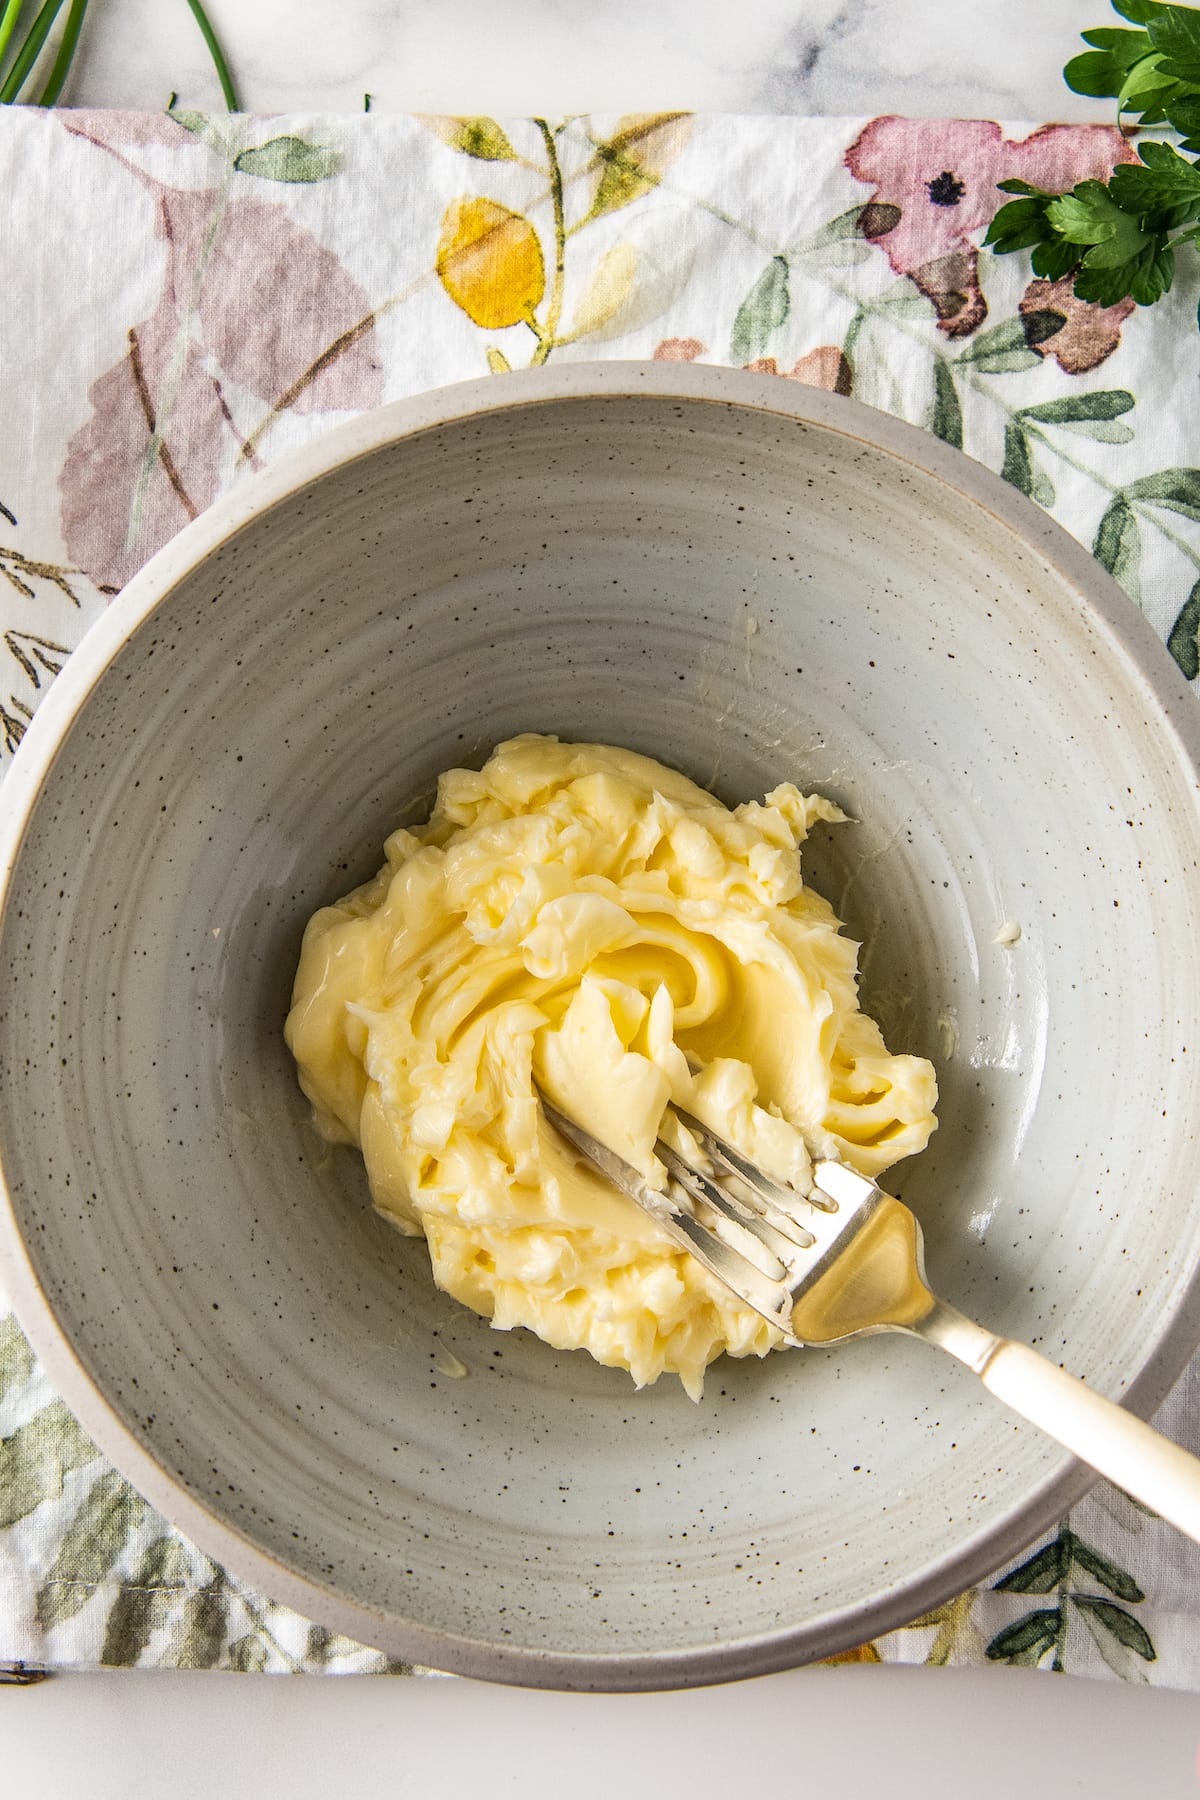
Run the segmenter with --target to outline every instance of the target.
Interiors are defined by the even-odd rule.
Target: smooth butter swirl
[[[437,1284],[503,1328],[525,1324],[558,1348],[586,1347],[600,1362],[628,1368],[640,1386],[671,1370],[698,1396],[706,1364],[721,1352],[764,1355],[780,1336],[668,1240],[642,1211],[580,1164],[542,1120],[534,1083],[611,1148],[655,1179],[662,1173],[653,1148],[668,1100],[709,1122],[775,1175],[806,1184],[810,1149],[833,1149],[870,1175],[923,1148],[934,1126],[935,1077],[928,1061],[888,1053],[876,1024],[857,1010],[856,953],[828,905],[802,883],[798,848],[814,819],[842,819],[834,805],[788,785],[731,811],[679,774],[629,751],[524,735],[499,746],[481,771],[453,770],[442,777],[430,823],[389,837],[385,865],[371,882],[313,916],[305,935],[286,1035],[323,1134],[361,1146],[375,1205],[404,1232],[426,1234]]]

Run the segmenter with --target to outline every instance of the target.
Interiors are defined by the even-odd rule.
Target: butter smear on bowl
[[[444,773],[429,824],[392,833],[376,878],[312,917],[305,934],[285,1036],[324,1137],[360,1146],[375,1206],[405,1234],[426,1236],[437,1285],[503,1329],[525,1325],[558,1349],[585,1348],[601,1363],[627,1368],[641,1386],[670,1371],[698,1398],[706,1366],[720,1353],[765,1356],[781,1336],[667,1237],[645,1212],[587,1168],[543,1120],[536,1089],[652,1180],[664,1175],[653,1150],[669,1102],[709,1124],[770,1173],[806,1188],[812,1151],[837,1154],[872,1177],[924,1147],[935,1125],[936,1080],[928,1060],[888,1052],[877,1024],[858,1009],[856,951],[827,902],[803,884],[799,850],[814,820],[842,821],[839,808],[788,783],[731,810],[680,774],[628,750],[525,735],[499,745],[482,769]]]

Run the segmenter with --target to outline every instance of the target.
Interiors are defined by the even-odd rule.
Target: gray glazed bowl
[[[631,744],[740,799],[788,778],[835,796],[859,822],[816,834],[811,874],[864,943],[864,993],[898,1048],[932,1055],[940,1069],[942,1125],[929,1151],[894,1180],[925,1222],[931,1275],[946,1298],[1147,1411],[1164,1393],[1199,1335],[1200,1137],[1192,1126],[1200,1001],[1200,824],[1194,703],[1148,628],[1082,549],[995,477],[927,437],[858,405],[780,381],[697,367],[581,366],[453,388],[359,419],[236,490],[155,557],[87,638],[41,708],[5,788],[6,902],[0,934],[0,1151],[8,1194],[0,1271],[53,1378],[103,1448],[162,1512],[241,1575],[315,1619],[399,1655],[478,1676],[560,1687],[651,1688],[746,1676],[832,1653],[905,1621],[1013,1555],[1088,1484],[1078,1466],[925,1346],[896,1337],[713,1367],[701,1406],[668,1380],[639,1395],[623,1374],[488,1326],[433,1291],[423,1245],[398,1238],[370,1209],[357,1156],[316,1142],[280,1035],[300,934],[311,911],[375,869],[385,832],[428,807],[437,773],[524,729]]]

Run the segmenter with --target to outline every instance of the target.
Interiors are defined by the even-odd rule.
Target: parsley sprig
[[[1200,241],[1200,163],[1182,152],[1200,153],[1200,10],[1151,0],[1113,0],[1114,11],[1142,29],[1102,28],[1081,34],[1093,48],[1068,62],[1063,76],[1074,91],[1093,97],[1116,97],[1118,120],[1137,115],[1142,126],[1167,125],[1179,135],[1180,148],[1154,140],[1139,146],[1140,162],[1118,165],[1108,182],[1086,180],[1066,194],[1052,194],[1015,179],[999,183],[1001,190],[1019,196],[998,210],[984,240],[999,254],[1030,248],[1033,272],[1055,282],[1073,274],[1075,295],[1108,307],[1130,297],[1141,306],[1153,304],[1172,287],[1178,248]]]

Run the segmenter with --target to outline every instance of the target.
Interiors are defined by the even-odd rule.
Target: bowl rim
[[[1084,547],[1050,516],[989,469],[926,431],[856,401],[779,378],[711,365],[613,361],[565,364],[461,382],[390,403],[326,431],[240,482],[155,553],[86,632],[39,706],[6,776],[0,822],[0,926],[4,919],[18,857],[41,794],[71,728],[118,651],[194,569],[250,522],[304,487],[394,442],[487,415],[560,402],[666,400],[771,414],[860,443],[920,470],[996,518],[1070,586],[1134,677],[1149,688],[1177,762],[1189,768],[1200,801],[1200,707],[1149,622]],[[416,1623],[341,1595],[273,1556],[186,1488],[125,1424],[79,1358],[34,1267],[5,1177],[0,1144],[0,1279],[51,1382],[104,1454],[165,1518],[222,1565],[305,1617],[408,1661],[475,1678],[526,1686],[587,1691],[649,1691],[744,1679],[814,1661],[898,1628],[1002,1567],[1055,1522],[1098,1478],[1071,1458],[998,1519],[979,1530],[949,1558],[884,1593],[768,1633],[679,1651],[572,1653],[502,1645]],[[1146,1417],[1166,1395],[1200,1340],[1200,1266],[1196,1267],[1158,1344],[1121,1395],[1122,1403]]]

